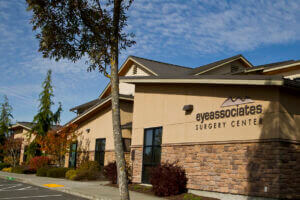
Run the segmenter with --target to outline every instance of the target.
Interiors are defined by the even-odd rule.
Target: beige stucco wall
[[[95,151],[95,145],[96,139],[102,139],[100,138],[106,139],[105,151],[114,151],[114,141],[113,137],[112,118],[112,113],[110,107],[106,107],[90,118],[83,123],[80,124],[78,130],[79,136],[77,140],[78,142],[78,151],[87,152],[91,152]],[[120,107],[121,125],[123,125],[132,122],[133,102],[124,101],[120,100]],[[127,129],[122,129],[122,138],[131,138],[131,130]],[[66,156],[65,164],[67,168],[69,159],[67,154]],[[91,160],[94,160],[94,157],[90,157]],[[91,131],[87,132],[88,128]]]
[[[299,106],[300,100],[300,95],[299,91],[295,90],[295,91],[291,90],[289,91],[286,89],[281,89],[280,92],[280,99],[279,97],[280,102],[279,113],[280,111],[279,118],[279,130],[280,134],[283,139],[294,140],[299,140],[300,138],[300,104]]]
[[[149,74],[141,67],[133,63],[125,75],[126,76],[149,76]],[[119,87],[120,94],[128,95],[132,95],[134,96],[135,89],[135,85],[126,83],[121,83],[120,82]],[[137,68],[136,74],[133,73],[135,65]]]
[[[89,151],[95,151],[95,139],[106,138],[106,150],[114,150],[113,130],[112,125],[112,115],[110,107],[108,107],[103,110],[99,112],[88,120],[83,123],[79,126],[78,131],[80,135],[77,142],[82,143],[83,147],[81,148],[85,148]],[[127,123],[132,122],[132,103],[122,102],[121,100],[120,105],[121,113],[121,123],[122,125]],[[124,129],[123,134],[123,138],[131,138],[131,132]],[[88,134],[87,129],[91,130]]]
[[[144,128],[163,126],[162,144],[179,143],[210,142],[225,142],[232,141],[283,138],[279,130],[280,119],[279,114],[279,89],[275,87],[227,86],[193,85],[189,84],[185,85],[159,85],[155,85],[149,86],[137,85],[136,89],[134,105],[133,126],[132,145],[143,145]],[[196,120],[196,113],[208,112],[226,109],[227,107],[221,108],[222,103],[230,96],[233,97],[241,97],[248,96],[255,102],[246,105],[262,105],[262,113],[240,117],[234,117],[210,120],[204,123],[212,123],[212,127],[216,122],[216,128],[201,130],[196,130],[196,126],[202,124]],[[188,104],[192,104],[195,108],[191,114],[186,115],[182,108]],[[247,126],[241,126],[242,121],[251,119],[251,124],[247,123]],[[298,98],[293,105],[290,105],[292,111],[296,104]],[[262,118],[262,124],[258,124],[259,118]],[[294,139],[300,140],[299,133]],[[237,128],[237,120],[239,120],[240,126]],[[222,128],[218,128],[219,121]],[[221,125],[226,122],[225,128]],[[235,108],[233,105],[227,109]],[[256,125],[253,123],[256,118]],[[232,122],[234,127],[230,126]]]
[[[23,160],[24,154],[25,146],[29,145],[34,139],[36,137],[33,135],[32,134],[30,138],[29,136],[30,136],[29,132],[30,131],[24,128],[20,128],[14,136],[15,139],[20,138],[22,139],[22,144],[20,154],[20,161],[18,162],[22,163],[25,161]]]

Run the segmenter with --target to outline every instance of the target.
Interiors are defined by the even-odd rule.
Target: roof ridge
[[[257,65],[253,67],[262,67],[267,66],[265,67],[273,65],[282,64],[290,62],[297,62],[297,59],[296,61],[294,60],[286,60],[284,61],[276,62],[265,64]]]
[[[194,68],[179,65],[168,63],[154,60],[146,58],[144,58],[136,56],[130,55],[129,57],[137,58],[146,60],[159,63],[164,64],[171,65],[177,67],[189,69],[193,69]]]
[[[237,54],[237,55],[222,59],[223,60],[220,60],[213,62],[203,65],[200,66],[193,69],[197,69],[197,68],[209,65],[212,65],[218,63],[224,62],[225,60],[229,60],[234,58],[243,57],[243,55],[241,54]]]

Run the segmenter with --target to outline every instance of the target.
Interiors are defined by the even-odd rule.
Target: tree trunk
[[[111,59],[111,91],[112,113],[112,118],[114,138],[115,154],[118,176],[119,189],[121,200],[129,200],[128,181],[127,182],[126,166],[123,147],[122,141],[122,137],[120,117],[119,93],[119,88],[118,65],[118,52],[119,54],[118,46],[119,28],[119,24],[121,4],[121,0],[115,0],[114,2],[113,31],[113,35],[111,49],[112,58]]]

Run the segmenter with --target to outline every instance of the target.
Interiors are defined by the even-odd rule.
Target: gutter
[[[220,84],[231,85],[266,85],[281,86],[284,84],[284,80],[270,80],[266,79],[262,80],[246,80],[228,79],[120,79],[120,82],[137,84],[138,83],[172,83],[176,84],[177,83],[196,84],[215,84],[222,85]]]

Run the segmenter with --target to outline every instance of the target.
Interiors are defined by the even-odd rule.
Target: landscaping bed
[[[162,197],[171,200],[219,200],[219,199],[207,197],[200,196],[188,193],[184,193],[182,194],[165,197]],[[138,184],[129,184],[128,187],[130,191],[139,192],[141,193],[150,195],[155,196],[151,186],[147,186]],[[118,186],[117,184],[113,184],[109,183],[111,184],[106,184],[106,186],[108,186],[118,188]]]

